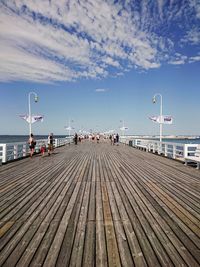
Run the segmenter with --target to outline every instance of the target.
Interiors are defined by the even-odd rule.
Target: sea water
[[[4,143],[2,144],[9,143],[13,143],[24,142],[28,142],[29,136],[27,135],[0,135],[0,143]],[[48,135],[35,135],[34,137],[36,140],[47,139],[48,137]],[[67,136],[65,135],[55,135],[54,138],[64,138]]]

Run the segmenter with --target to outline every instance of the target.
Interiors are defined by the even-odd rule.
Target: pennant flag
[[[68,126],[65,126],[65,129],[69,131],[73,130],[74,128],[70,126],[66,127]]]
[[[129,130],[127,129],[129,128],[124,126],[119,129],[122,131]]]
[[[166,124],[172,124],[173,123],[173,119],[172,116],[164,115],[163,118],[163,122],[161,123]]]
[[[31,120],[30,121],[30,116],[28,115],[19,115],[19,117],[25,120],[29,123],[31,123],[29,122],[33,123],[41,121],[42,123],[44,116],[39,115],[35,115],[31,116]]]
[[[38,115],[33,115],[32,118],[32,123],[41,121],[42,123],[43,121],[44,116]]]
[[[153,116],[149,117],[149,119],[156,123],[160,123],[160,116]]]
[[[163,124],[171,124],[173,123],[173,119],[172,116],[166,115],[162,115],[164,116],[153,116],[149,117],[149,119],[156,123]]]
[[[27,115],[19,115],[19,117],[25,120],[29,123],[30,123],[29,116]]]

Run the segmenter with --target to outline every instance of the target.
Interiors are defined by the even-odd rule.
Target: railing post
[[[167,157],[168,153],[167,152],[167,147],[168,147],[166,143],[164,147],[165,147],[164,155]]]
[[[137,140],[136,138],[135,143],[136,149],[138,146],[138,138]]]
[[[160,141],[157,148],[158,152],[157,150],[158,154],[159,156],[162,152],[162,143]]]
[[[173,159],[177,158],[176,157],[176,145],[173,145]]]
[[[185,159],[188,155],[188,145],[186,144],[184,144],[183,156]]]
[[[152,151],[151,150],[151,145],[152,144],[148,143],[148,152]]]
[[[55,147],[58,147],[58,139],[56,137],[55,142]]]
[[[8,145],[4,144],[2,146],[2,163],[6,163],[7,159],[7,146]]]
[[[23,148],[22,149],[23,153],[23,157],[25,157],[27,155],[26,150],[26,144],[23,144]]]
[[[18,157],[18,145],[16,145],[18,144],[14,145],[13,149],[13,153],[14,159],[17,159]]]

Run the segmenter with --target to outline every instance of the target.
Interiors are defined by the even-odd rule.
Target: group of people
[[[54,140],[53,133],[51,133],[48,135],[47,148],[45,142],[42,142],[41,146],[40,147],[40,151],[43,157],[45,155],[46,149],[47,151],[49,156],[53,153],[54,145],[53,147]],[[33,134],[31,132],[28,142],[30,150],[30,156],[32,159],[33,153],[34,155],[36,145],[36,141]],[[110,135],[109,138],[112,146],[119,143],[119,137],[118,133],[116,134]],[[74,138],[74,142],[76,146],[78,144],[78,140],[80,143],[82,139],[83,138],[76,133],[75,132]],[[99,143],[100,139],[100,134],[96,134],[96,136],[94,135],[88,136],[89,141],[90,139],[94,141],[96,138],[97,143]]]
[[[109,138],[112,146],[113,145],[117,144],[118,146],[119,143],[119,134],[118,133],[116,134],[110,135]]]
[[[90,142],[90,140],[94,141],[96,138],[97,143],[99,143],[100,139],[100,134],[95,134],[97,135],[92,134],[83,136],[83,135],[78,136],[78,135],[76,132],[74,136],[74,142],[76,146],[78,144],[78,140],[80,142],[84,139],[89,139]]]
[[[100,135],[99,133],[95,134],[91,134],[84,136],[78,136],[78,135],[76,132],[74,136],[74,142],[76,146],[78,144],[78,140],[80,143],[82,139],[89,139],[87,140],[92,141],[93,141],[94,143],[95,139],[98,144],[100,142]],[[103,138],[103,142],[104,141],[109,138],[111,143],[111,145],[116,145],[114,144],[118,145],[119,143],[119,134],[117,133],[118,134],[113,134],[109,136],[105,135],[102,135],[101,138]]]
[[[34,155],[36,145],[36,141],[33,134],[31,132],[28,142],[30,150],[30,156],[32,159],[33,153]],[[53,152],[53,148],[54,150],[53,144],[54,140],[53,135],[53,133],[50,133],[48,136],[47,146],[47,150],[49,157]],[[41,146],[40,147],[40,151],[43,157],[45,154],[46,150],[46,146],[45,142],[42,142]]]

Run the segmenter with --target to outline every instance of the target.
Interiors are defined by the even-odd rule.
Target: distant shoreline
[[[194,136],[162,136],[163,139],[178,139],[187,140],[200,139],[200,135],[196,135]],[[153,136],[139,135],[124,135],[126,136],[135,138],[139,138],[144,139],[142,138],[149,139],[157,139],[161,137],[157,136]]]

